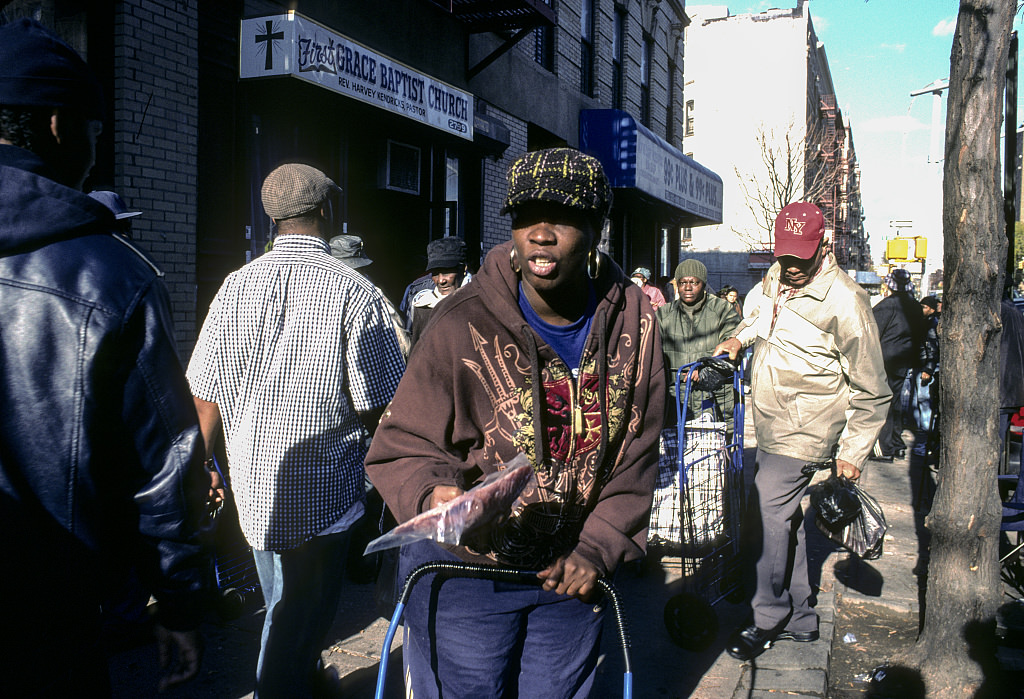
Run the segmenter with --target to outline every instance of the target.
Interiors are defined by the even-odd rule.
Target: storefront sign
[[[697,163],[635,121],[626,111],[609,110],[584,110],[580,116],[580,140],[582,149],[595,155],[602,163],[613,187],[634,187],[693,216],[696,220],[692,225],[721,224],[723,216],[723,183],[718,175]]]
[[[468,140],[472,140],[474,120],[472,95],[401,64],[298,14],[292,13],[242,20],[240,34],[240,75],[241,79],[277,76],[292,76],[426,124]]]

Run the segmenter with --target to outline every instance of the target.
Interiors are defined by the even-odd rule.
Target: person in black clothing
[[[893,394],[885,423],[882,428],[874,454],[870,458],[881,461],[891,461],[904,455],[906,447],[901,436],[904,416],[901,407],[901,396],[904,383],[908,374],[919,366],[923,342],[926,334],[926,326],[920,304],[914,297],[914,287],[909,272],[903,269],[897,269],[884,280],[891,294],[874,306],[873,313],[878,327],[887,381]]]
[[[917,374],[916,388],[917,394],[917,413],[918,417],[917,432],[913,451],[915,455],[924,456],[937,446],[938,431],[933,428],[937,424],[938,390],[937,376],[939,369],[939,353],[938,324],[940,316],[938,312],[938,299],[934,296],[926,296],[920,300],[921,309],[925,319],[926,331],[921,350],[921,365]]]
[[[5,697],[93,697],[111,694],[103,639],[102,618],[134,572],[156,600],[155,632],[164,669],[160,690],[191,679],[199,672],[202,643],[197,629],[206,612],[208,560],[198,537],[212,483],[204,464],[204,445],[196,413],[175,348],[168,290],[156,265],[117,230],[114,212],[81,191],[94,162],[105,106],[98,80],[74,49],[36,21],[22,18],[0,27],[0,377],[0,530],[4,539],[5,574],[0,579],[5,645],[0,657],[0,686]]]

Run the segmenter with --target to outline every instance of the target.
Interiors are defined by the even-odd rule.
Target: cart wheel
[[[683,593],[671,597],[664,608],[664,621],[670,637],[674,644],[691,651],[703,651],[709,647],[718,634],[719,624],[717,617],[712,607],[700,597],[689,593]]]
[[[218,614],[224,621],[236,619],[240,616],[244,610],[246,601],[244,593],[236,588],[227,588],[221,592],[217,607]]]

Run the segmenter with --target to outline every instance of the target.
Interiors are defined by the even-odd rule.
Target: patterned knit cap
[[[604,219],[611,208],[612,196],[610,184],[598,160],[575,149],[569,148],[552,148],[527,153],[515,161],[508,170],[508,195],[500,213],[507,214],[517,205],[530,201],[545,201],[552,202],[589,213],[594,213]]]

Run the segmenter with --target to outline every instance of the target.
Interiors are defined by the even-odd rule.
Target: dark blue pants
[[[284,551],[253,551],[255,561],[265,601],[266,610],[257,669],[257,684],[255,696],[264,699],[310,697],[312,692],[312,679],[322,652],[326,636],[335,617],[343,581],[350,531],[313,537],[298,548]]]
[[[540,586],[464,578],[440,578],[428,574],[415,585],[406,608],[403,650],[407,689],[415,699],[456,698],[543,697],[553,699],[588,696],[595,679],[604,608],[542,590]],[[419,542],[402,547],[399,564],[400,581],[420,563],[438,560],[455,561],[460,560],[433,542]]]

